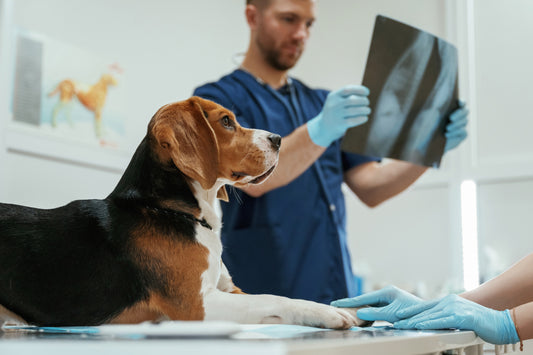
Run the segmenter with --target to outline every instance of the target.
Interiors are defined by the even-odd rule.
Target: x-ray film
[[[378,15],[375,22],[374,30],[363,79],[363,84],[370,89],[369,101],[372,112],[367,123],[348,130],[342,142],[342,149],[346,151],[376,157],[384,157],[408,161],[420,165],[438,167],[442,157],[446,140],[444,134],[449,114],[458,107],[458,69],[457,50],[453,45],[433,35],[392,19]]]

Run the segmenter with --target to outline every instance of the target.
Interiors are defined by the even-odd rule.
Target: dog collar
[[[205,218],[201,219],[196,218],[195,216],[191,214],[186,212],[173,210],[169,209],[153,207],[147,207],[148,209],[153,211],[182,217],[187,219],[193,222],[199,223],[202,226],[210,230],[212,230],[213,229],[209,223],[207,222]]]
[[[204,218],[201,220],[198,219],[191,215],[191,217],[195,219],[196,223],[197,222],[204,227],[210,230],[212,230],[212,228],[209,223],[204,219],[206,218]]]
[[[201,219],[201,220],[195,217],[191,214],[185,212],[179,211],[171,211],[175,214],[181,216],[194,222],[196,222],[200,224],[202,226],[210,230],[212,230],[212,229],[211,225],[207,222],[205,218]]]

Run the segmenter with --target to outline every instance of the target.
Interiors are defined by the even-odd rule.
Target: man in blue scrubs
[[[368,88],[352,85],[330,93],[324,90],[311,89],[300,81],[289,76],[288,72],[297,62],[303,51],[315,18],[314,0],[248,0],[245,13],[251,32],[249,47],[240,68],[216,81],[197,88],[194,94],[214,101],[232,110],[242,126],[267,130],[283,135],[279,164],[272,176],[263,183],[230,192],[230,203],[222,203],[223,220],[222,241],[224,246],[223,259],[236,285],[248,293],[267,293],[327,303],[336,299],[355,296],[358,292],[354,279],[346,237],[346,208],[341,186],[343,182],[368,206],[375,206],[406,189],[428,169],[398,160],[383,165],[376,158],[344,153],[340,149],[340,139],[348,128],[365,123],[370,112],[368,105]],[[466,137],[466,110],[460,109],[452,114],[451,118],[460,118],[447,142],[447,149],[455,146]]]

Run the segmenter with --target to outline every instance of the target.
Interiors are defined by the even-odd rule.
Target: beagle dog
[[[0,203],[0,326],[2,318],[44,326],[97,325],[107,323],[133,323],[164,320],[225,320],[243,323],[282,323],[344,329],[360,324],[354,309],[342,309],[312,302],[270,295],[252,295],[243,293],[233,282],[221,259],[222,246],[219,234],[221,223],[215,208],[216,198],[228,200],[225,185],[243,186],[262,182],[271,174],[277,164],[281,137],[266,131],[242,128],[236,121],[232,112],[213,102],[196,97],[166,105],[159,109],[149,123],[147,132],[115,189],[103,200],[78,200],[61,207],[48,210]]]

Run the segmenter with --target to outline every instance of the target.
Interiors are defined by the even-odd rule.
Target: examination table
[[[89,327],[42,328],[34,327],[4,327],[0,332],[0,355],[64,354],[85,355],[127,354],[132,355],[201,354],[230,355],[247,354],[329,354],[452,354],[479,355],[483,354],[484,342],[471,331],[455,331],[451,330],[431,331],[415,331],[397,330],[384,323],[377,323],[371,327],[339,331],[300,326],[282,325],[240,325],[229,322],[165,322],[158,324],[149,323],[138,325]],[[514,346],[496,348],[496,353],[509,353],[519,350]],[[494,354],[494,346],[485,344],[485,349],[492,348]]]

